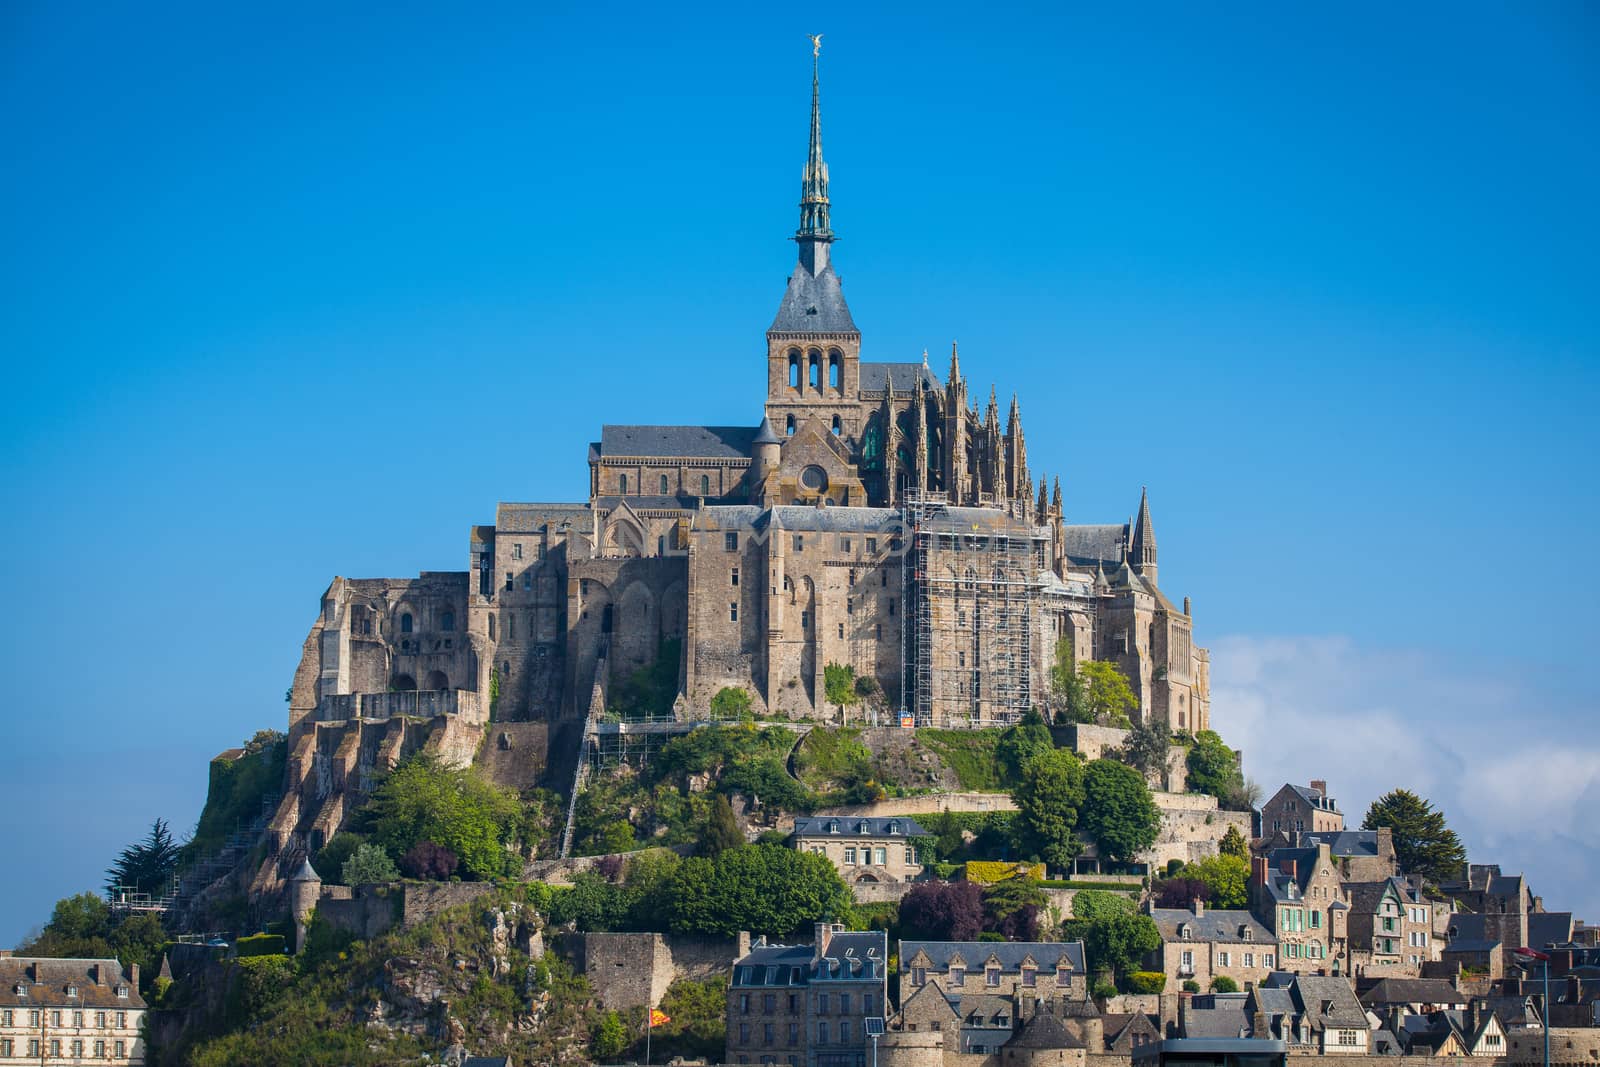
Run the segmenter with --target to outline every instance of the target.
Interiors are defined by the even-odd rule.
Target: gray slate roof
[[[802,265],[797,265],[789,280],[777,314],[768,331],[774,333],[858,333],[843,295],[840,279],[830,265],[820,274],[815,276]]]
[[[821,508],[795,505],[782,505],[771,508],[752,524],[757,530],[771,524],[773,528],[793,532],[850,532],[888,537],[897,535],[902,529],[899,512],[895,509],[839,506]]]
[[[1555,944],[1565,944],[1571,941],[1573,928],[1573,918],[1571,913],[1559,912],[1537,912],[1528,915],[1528,937],[1530,946],[1540,948]]]
[[[1092,567],[1096,562],[1114,565],[1122,559],[1121,545],[1126,532],[1126,524],[1108,525],[1063,525],[1062,530],[1062,545],[1064,554],[1072,563]]]
[[[938,970],[947,970],[951,960],[959,954],[969,972],[980,971],[991,957],[997,959],[1004,972],[1020,972],[1022,961],[1031,956],[1041,969],[1053,969],[1064,955],[1073,971],[1085,970],[1083,942],[981,942],[911,941],[901,940],[900,945],[901,966],[905,967],[920,952],[924,952]]]
[[[682,457],[724,459],[749,459],[758,427],[603,425],[599,454],[608,457],[620,456],[639,457]]]
[[[840,836],[898,839],[932,836],[910,817],[886,818],[882,817],[835,816],[828,817],[796,818],[793,836]],[[837,830],[830,830],[830,826],[836,826]]]
[[[1378,853],[1376,831],[1330,831],[1305,833],[1302,839],[1314,843],[1320,842],[1328,844],[1333,857],[1355,856],[1376,857]]]
[[[917,379],[921,378],[925,388],[942,390],[943,386],[935,375],[926,365],[916,362],[870,362],[862,361],[859,365],[859,387],[862,392],[883,393],[887,381],[892,381],[897,396],[904,394],[908,395],[914,390]]]
[[[1249,1029],[1249,1017],[1245,1010],[1246,993],[1194,996],[1181,1016],[1183,1038],[1237,1039]]]
[[[1452,945],[1457,941],[1468,942],[1479,942],[1488,940],[1485,917],[1480,914],[1462,912],[1451,915],[1448,922],[1447,935]]]
[[[1451,982],[1441,979],[1386,978],[1380,981],[1359,999],[1369,1010],[1392,1004],[1442,1004],[1467,1003],[1469,998],[1458,990]]]
[[[1150,913],[1164,941],[1182,941],[1180,928],[1187,923],[1192,931],[1188,940],[1197,942],[1247,943],[1243,933],[1248,930],[1254,943],[1260,943],[1270,947],[1275,943],[1274,935],[1246,909],[1207,909],[1204,915],[1197,916],[1189,909],[1153,908]]]
[[[737,987],[803,986],[815,982],[846,982],[881,981],[885,975],[888,939],[883,931],[835,932],[819,962],[812,945],[758,945],[735,963],[731,985]]]
[[[1337,976],[1297,975],[1286,972],[1273,972],[1256,992],[1258,1003],[1263,994],[1280,991],[1291,995],[1289,1012],[1302,1013],[1315,1031],[1331,1027],[1338,1029],[1368,1029],[1369,1025],[1365,1011],[1346,978]],[[1269,1009],[1269,1014],[1278,1009]]]
[[[1008,1048],[1062,1049],[1071,1048],[1086,1048],[1085,1043],[1066,1027],[1062,1020],[1053,1014],[1039,1011],[1027,1024],[1022,1031],[1007,1044]],[[1096,1048],[1096,1053],[1104,1051]]]

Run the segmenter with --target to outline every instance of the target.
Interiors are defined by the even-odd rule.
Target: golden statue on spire
[[[808,35],[808,37],[813,44],[814,52],[813,50],[814,58],[820,57],[820,44],[824,34]]]

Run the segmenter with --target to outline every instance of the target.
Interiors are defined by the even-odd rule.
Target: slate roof
[[[1062,1048],[1086,1048],[1085,1043],[1065,1025],[1061,1019],[1048,1012],[1040,1012],[1035,1014],[1019,1034],[1006,1044],[1008,1048],[1054,1049]]]
[[[1092,565],[1096,563],[1117,564],[1122,558],[1121,548],[1126,532],[1126,524],[1108,525],[1063,525],[1062,530],[1062,552],[1071,562],[1083,565]]]
[[[1343,887],[1349,892],[1351,909],[1366,913],[1374,913],[1387,891],[1391,890],[1396,899],[1403,903],[1417,903],[1421,897],[1410,887],[1396,878],[1391,878],[1385,880],[1369,882],[1346,882]]]
[[[1180,1016],[1184,1038],[1237,1039],[1249,1029],[1249,1017],[1245,1009],[1246,993],[1215,994],[1190,998],[1190,1003]]]
[[[885,390],[886,382],[892,380],[896,395],[909,394],[914,390],[917,379],[921,378],[926,389],[943,389],[942,385],[937,377],[925,364],[912,362],[870,362],[862,361],[859,365],[859,388],[863,393],[870,392],[881,393]]]
[[[827,817],[795,818],[793,836],[843,836],[896,839],[933,836],[909,817],[888,818],[880,817],[837,816]],[[836,824],[839,829],[830,831],[829,827]]]
[[[1573,929],[1573,918],[1571,913],[1559,912],[1537,912],[1528,915],[1528,939],[1531,947],[1542,948],[1551,945],[1566,944],[1571,941]]]
[[[1359,999],[1369,1010],[1392,1004],[1465,1004],[1470,999],[1450,982],[1443,979],[1384,978]]]
[[[833,934],[823,955],[822,960],[812,977],[812,981],[843,981],[856,982],[885,979],[887,958],[887,935],[883,930],[855,932],[837,932]]]
[[[1457,941],[1489,941],[1484,915],[1472,913],[1458,913],[1448,917],[1447,936],[1452,944]]]
[[[986,536],[1007,536],[1013,538],[1031,539],[1042,535],[1030,524],[1014,518],[1007,512],[994,508],[942,506],[932,510],[924,517],[921,528],[927,530]]]
[[[896,509],[838,506],[821,508],[795,505],[781,505],[769,509],[749,524],[757,530],[769,526],[789,532],[851,532],[888,537],[898,535],[903,528],[899,513]]]
[[[309,862],[309,858],[305,858],[290,877],[289,881],[321,881],[320,877]]]
[[[1449,953],[1462,953],[1485,954],[1494,952],[1500,949],[1502,943],[1496,940],[1478,939],[1456,939],[1450,941],[1442,951]]]
[[[749,459],[758,427],[702,426],[680,425],[648,426],[642,425],[603,425],[598,454],[607,457],[680,457],[722,459]]]
[[[814,953],[812,946],[761,945],[753,948],[748,954],[737,961],[734,967],[731,985],[739,987],[766,986],[799,986],[807,984],[810,966]]]
[[[1080,972],[1085,969],[1083,942],[981,942],[911,941],[901,940],[899,957],[903,968],[920,952],[926,953],[935,968],[942,971],[947,970],[952,959],[959,954],[969,972],[979,972],[991,957],[998,960],[1004,973],[1019,972],[1024,959],[1031,956],[1041,969],[1053,969],[1062,955],[1066,956],[1072,969]]]
[[[1246,909],[1206,909],[1205,914],[1196,917],[1190,909],[1153,908],[1150,913],[1164,941],[1181,941],[1180,928],[1187,923],[1191,929],[1190,941],[1206,942],[1246,943],[1245,930],[1250,931],[1253,942],[1271,946],[1275,941],[1274,935]]]
[[[1278,990],[1292,997],[1290,1011],[1302,1013],[1315,1031],[1331,1027],[1337,1029],[1369,1029],[1369,1023],[1364,1009],[1346,978],[1338,976],[1298,975],[1286,972],[1273,972],[1256,991],[1257,998]]]
[[[759,945],[735,963],[731,985],[742,988],[755,987],[802,986],[817,982],[851,982],[882,981],[885,975],[888,939],[883,931],[835,932],[819,961],[813,945]]]
[[[1371,1053],[1375,1055],[1401,1055],[1403,1050],[1397,1037],[1389,1030],[1385,1028],[1380,1028],[1372,1031],[1370,1042]]]
[[[548,525],[558,527],[564,522],[574,526],[589,521],[588,504],[556,503],[525,503],[503,502],[497,506],[496,524],[486,532],[492,535],[538,532]],[[475,538],[481,541],[485,539],[475,532]]]
[[[858,333],[843,295],[841,281],[831,265],[815,276],[802,265],[797,265],[790,277],[778,311],[770,328],[769,333]]]
[[[1378,852],[1376,831],[1355,830],[1357,831],[1334,831],[1308,832],[1303,835],[1303,839],[1312,843],[1328,843],[1332,857],[1376,857]]]
[[[8,1008],[107,1008],[142,1011],[146,1006],[130,973],[116,959],[68,959],[41,957],[0,957],[0,1006]],[[121,998],[115,993],[119,985],[127,990],[127,996]],[[68,986],[75,987],[77,995],[72,998],[67,995]],[[21,996],[15,991],[20,984],[27,992]],[[104,985],[96,980],[104,975]]]

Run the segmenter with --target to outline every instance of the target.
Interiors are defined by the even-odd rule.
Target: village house
[[[900,883],[914,880],[924,874],[925,866],[918,848],[918,840],[932,836],[912,819],[906,817],[886,818],[851,816],[827,816],[811,818],[796,818],[789,844],[797,850],[826,856],[847,884]]]
[[[1321,780],[1313,780],[1308,787],[1285,783],[1261,808],[1261,836],[1265,837],[1275,832],[1309,832],[1342,831],[1345,827],[1343,814],[1333,799],[1327,795],[1327,783]]]
[[[1087,1004],[1088,991],[1083,942],[953,942],[903,941],[899,943],[901,1012],[897,1024],[902,1031],[942,1033],[942,1046],[948,1053],[966,1055],[994,1055],[1011,1040],[1022,1023],[1041,1010],[1067,1015],[1075,1002]]]
[[[1382,881],[1346,883],[1344,887],[1349,899],[1348,940],[1352,972],[1359,976],[1395,975],[1418,976],[1423,964],[1437,961],[1439,954],[1433,935],[1433,910],[1437,903],[1428,899],[1417,886],[1393,877]]]
[[[725,1061],[730,1064],[786,1064],[813,1067],[865,1067],[869,1054],[869,1019],[880,1025],[885,1014],[887,987],[887,940],[883,931],[846,932],[841,924],[817,923],[814,944],[793,946],[758,944],[734,963],[727,995]]]
[[[1366,1055],[1369,1049],[1371,1025],[1348,980],[1342,977],[1277,972],[1247,993],[1244,1010],[1250,1021],[1250,1038],[1284,1040],[1292,1053],[1310,1051],[1320,1055]]]
[[[1327,843],[1308,848],[1283,848],[1253,859],[1250,892],[1251,908],[1279,944],[1278,970],[1312,973],[1323,971],[1338,974],[1348,973],[1347,942],[1348,903]]]
[[[1149,965],[1167,975],[1166,989],[1176,991],[1191,980],[1203,991],[1209,991],[1217,977],[1232,978],[1240,990],[1248,983],[1263,981],[1277,966],[1278,946],[1271,932],[1247,910],[1209,909],[1198,899],[1187,909],[1146,908],[1162,936],[1159,959]]]
[[[69,959],[18,957],[0,952],[0,1063],[69,1063],[93,1062],[121,1067],[139,1067],[146,1062],[141,1030],[146,1008],[138,989],[139,971],[137,964],[126,968],[116,959]]]

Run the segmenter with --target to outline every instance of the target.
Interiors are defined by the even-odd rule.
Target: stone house
[[[1270,930],[1246,910],[1210,909],[1197,899],[1189,909],[1146,908],[1161,934],[1162,945],[1150,966],[1167,974],[1167,991],[1177,992],[1187,980],[1197,983],[1202,991],[1210,991],[1215,977],[1231,977],[1240,989],[1251,983],[1263,982],[1277,967],[1279,948]]]
[[[1286,844],[1304,847],[1313,847],[1319,843],[1327,843],[1330,854],[1337,864],[1341,878],[1348,882],[1374,882],[1402,875],[1394,851],[1391,828],[1381,827],[1375,830],[1331,831],[1304,834]]]
[[[937,983],[948,997],[963,998],[973,995],[999,996],[1018,1002],[1085,1000],[1089,996],[1083,942],[950,942],[902,940],[899,944],[901,1004],[905,1004],[917,989]]]
[[[814,944],[793,946],[758,944],[734,963],[727,996],[727,1028],[725,1064],[777,1063],[815,1067],[865,1067],[869,1056],[868,1020],[882,1020],[886,1012],[887,978],[887,944],[884,932],[847,932],[838,924],[817,923]]]
[[[909,882],[921,876],[925,867],[917,848],[918,839],[932,836],[910,817],[890,817],[830,816],[813,818],[796,818],[789,844],[797,850],[826,856],[847,884],[898,883]]]
[[[1310,1051],[1320,1055],[1366,1055],[1371,1045],[1371,1026],[1366,1013],[1348,981],[1341,977],[1277,972],[1247,993],[1244,1010],[1250,1020],[1251,1038],[1283,1040],[1291,1052]]]
[[[1438,904],[1428,899],[1417,886],[1392,877],[1378,882],[1345,882],[1344,887],[1349,899],[1348,928],[1349,957],[1352,973],[1358,976],[1418,976],[1424,963],[1435,962],[1440,956],[1433,934],[1433,910]]]
[[[125,968],[116,959],[69,959],[19,957],[0,952],[0,1063],[92,1063],[139,1067],[146,1062],[141,1033],[146,1007],[139,992],[139,969],[136,964]]]
[[[1327,782],[1314,779],[1309,786],[1285,784],[1261,806],[1261,835],[1266,836],[1274,832],[1335,832],[1344,830],[1344,817],[1337,804],[1327,793]]]
[[[1286,971],[1348,973],[1348,903],[1327,843],[1319,843],[1313,848],[1281,848],[1253,859],[1250,890],[1251,908],[1279,944],[1278,969]]]

